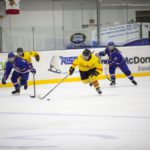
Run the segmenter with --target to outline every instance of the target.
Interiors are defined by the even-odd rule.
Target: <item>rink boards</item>
[[[64,77],[68,72],[68,70],[73,61],[78,55],[82,53],[83,49],[78,49],[74,50],[67,50],[49,51],[39,52],[40,56],[40,62],[36,62],[33,57],[33,64],[37,71],[36,76],[36,83],[39,84],[43,84],[56,83],[60,81],[60,79]],[[135,47],[119,47],[119,49],[122,53],[125,58],[128,65],[134,76],[150,76],[150,46],[137,46]],[[2,78],[4,65],[7,59],[7,53],[1,53],[0,56],[0,79]],[[69,77],[64,81],[67,82],[73,82],[80,81],[78,69],[76,69],[75,73],[70,77]],[[106,79],[105,73],[109,74],[108,71],[108,66],[107,64],[103,64],[103,68],[104,68],[103,74],[98,78],[102,79]],[[119,69],[116,70],[117,78],[121,78],[125,77]],[[0,83],[0,87],[6,87],[12,86],[9,78],[6,85],[4,86]],[[104,50],[104,48],[94,48],[96,49],[92,49],[90,50],[95,52],[94,53]],[[30,74],[29,84],[32,84],[32,75]],[[107,60],[107,57],[102,58]]]

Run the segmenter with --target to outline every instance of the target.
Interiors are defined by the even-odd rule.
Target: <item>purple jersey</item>
[[[4,74],[4,78],[7,79],[12,69],[13,69],[17,72],[23,74],[24,73],[31,72],[29,71],[33,68],[32,67],[29,63],[24,60],[20,58],[16,57],[14,62],[12,63],[8,61],[6,62]]]
[[[103,51],[99,52],[99,56],[103,56],[108,55],[109,58],[108,63],[111,64],[118,65],[122,63],[123,62],[125,62],[125,60],[120,51],[116,48],[113,49],[115,50],[110,51],[110,49],[108,47],[104,50],[106,51]]]

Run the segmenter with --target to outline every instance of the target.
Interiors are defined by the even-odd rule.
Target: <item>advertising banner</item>
[[[47,81],[45,80],[58,79],[64,77],[68,72],[69,68],[74,60],[76,59],[78,55],[82,54],[83,49],[79,49],[81,50],[69,50],[53,51],[39,52],[40,56],[40,62],[36,62],[34,58],[33,59],[33,65],[37,71],[36,76],[36,80],[42,81],[43,80]],[[145,46],[141,47],[121,47],[117,48],[122,52],[122,54],[126,60],[127,63],[132,73],[136,73],[137,74],[150,72],[150,46]],[[0,57],[0,78],[1,80],[3,75],[4,69],[4,65],[7,59],[7,55],[6,53],[2,54],[1,52]],[[68,78],[79,77],[79,73],[78,68],[76,68],[75,73],[71,76]],[[95,54],[96,53],[104,50],[104,48],[99,48],[95,49],[91,49],[92,52],[93,50]],[[117,74],[124,74],[120,71],[119,67],[116,71]],[[105,68],[107,67],[107,74],[109,74],[108,70],[108,66],[105,65],[107,64],[103,64],[104,69]],[[107,56],[106,56],[101,59],[108,59]],[[32,80],[32,76],[30,73],[30,80]],[[103,75],[105,75],[105,72],[103,72]],[[7,81],[10,82],[10,79]]]
[[[114,41],[116,45],[125,45],[129,43],[140,39],[140,24],[137,23],[133,24],[128,24],[111,27],[103,28],[100,29],[100,42],[101,46],[104,46],[108,44],[108,41]],[[94,30],[91,37],[92,37],[91,41],[93,42],[91,43],[95,43],[97,38],[96,35],[97,37],[97,32],[98,31]]]

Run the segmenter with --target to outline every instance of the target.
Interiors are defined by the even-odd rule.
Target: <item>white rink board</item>
[[[34,57],[33,60],[33,64],[37,71],[36,78],[38,80],[46,80],[59,78],[67,74],[69,68],[71,64],[75,57],[82,53],[83,49],[77,49],[75,50],[67,50],[53,51],[49,51],[39,52],[40,56],[40,61],[39,63],[34,60]],[[150,72],[150,46],[139,46],[137,47],[119,47],[119,49],[122,53],[124,57],[128,57],[128,58],[132,64],[128,64],[129,67],[132,72],[133,73],[146,72]],[[54,55],[56,59],[57,60],[53,62],[58,64],[57,65],[61,71],[61,74],[58,74],[47,70],[50,68],[50,63]],[[1,53],[0,56],[0,63],[4,63],[7,59],[7,53]],[[96,49],[92,49],[90,50],[95,52],[94,53],[104,50],[104,48],[97,48]],[[78,69],[76,69],[76,71],[73,75],[72,77],[76,77],[79,76],[78,71]],[[136,62],[134,63],[132,63],[135,56],[136,58]],[[121,73],[119,69],[117,69],[117,73]],[[1,72],[0,77],[1,79],[2,77],[2,71],[0,71]],[[137,62],[137,60],[141,60],[141,62]],[[106,67],[106,65],[103,66]],[[31,78],[33,77],[31,76],[30,76]]]

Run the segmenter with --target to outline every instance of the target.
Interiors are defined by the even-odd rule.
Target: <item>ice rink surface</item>
[[[13,88],[6,88],[0,89],[0,150],[150,150],[150,77],[141,77],[136,79],[138,83],[138,86],[134,86],[128,79],[118,79],[116,87],[110,87],[107,80],[100,81],[103,93],[101,96],[97,94],[94,88],[83,84],[81,82],[75,83],[63,83],[48,96],[51,100],[49,101],[29,98],[29,95],[33,93],[33,88],[32,86],[26,91],[22,89],[21,94],[14,96],[10,94]],[[51,85],[43,85],[37,86],[37,94],[42,96],[56,85]]]

